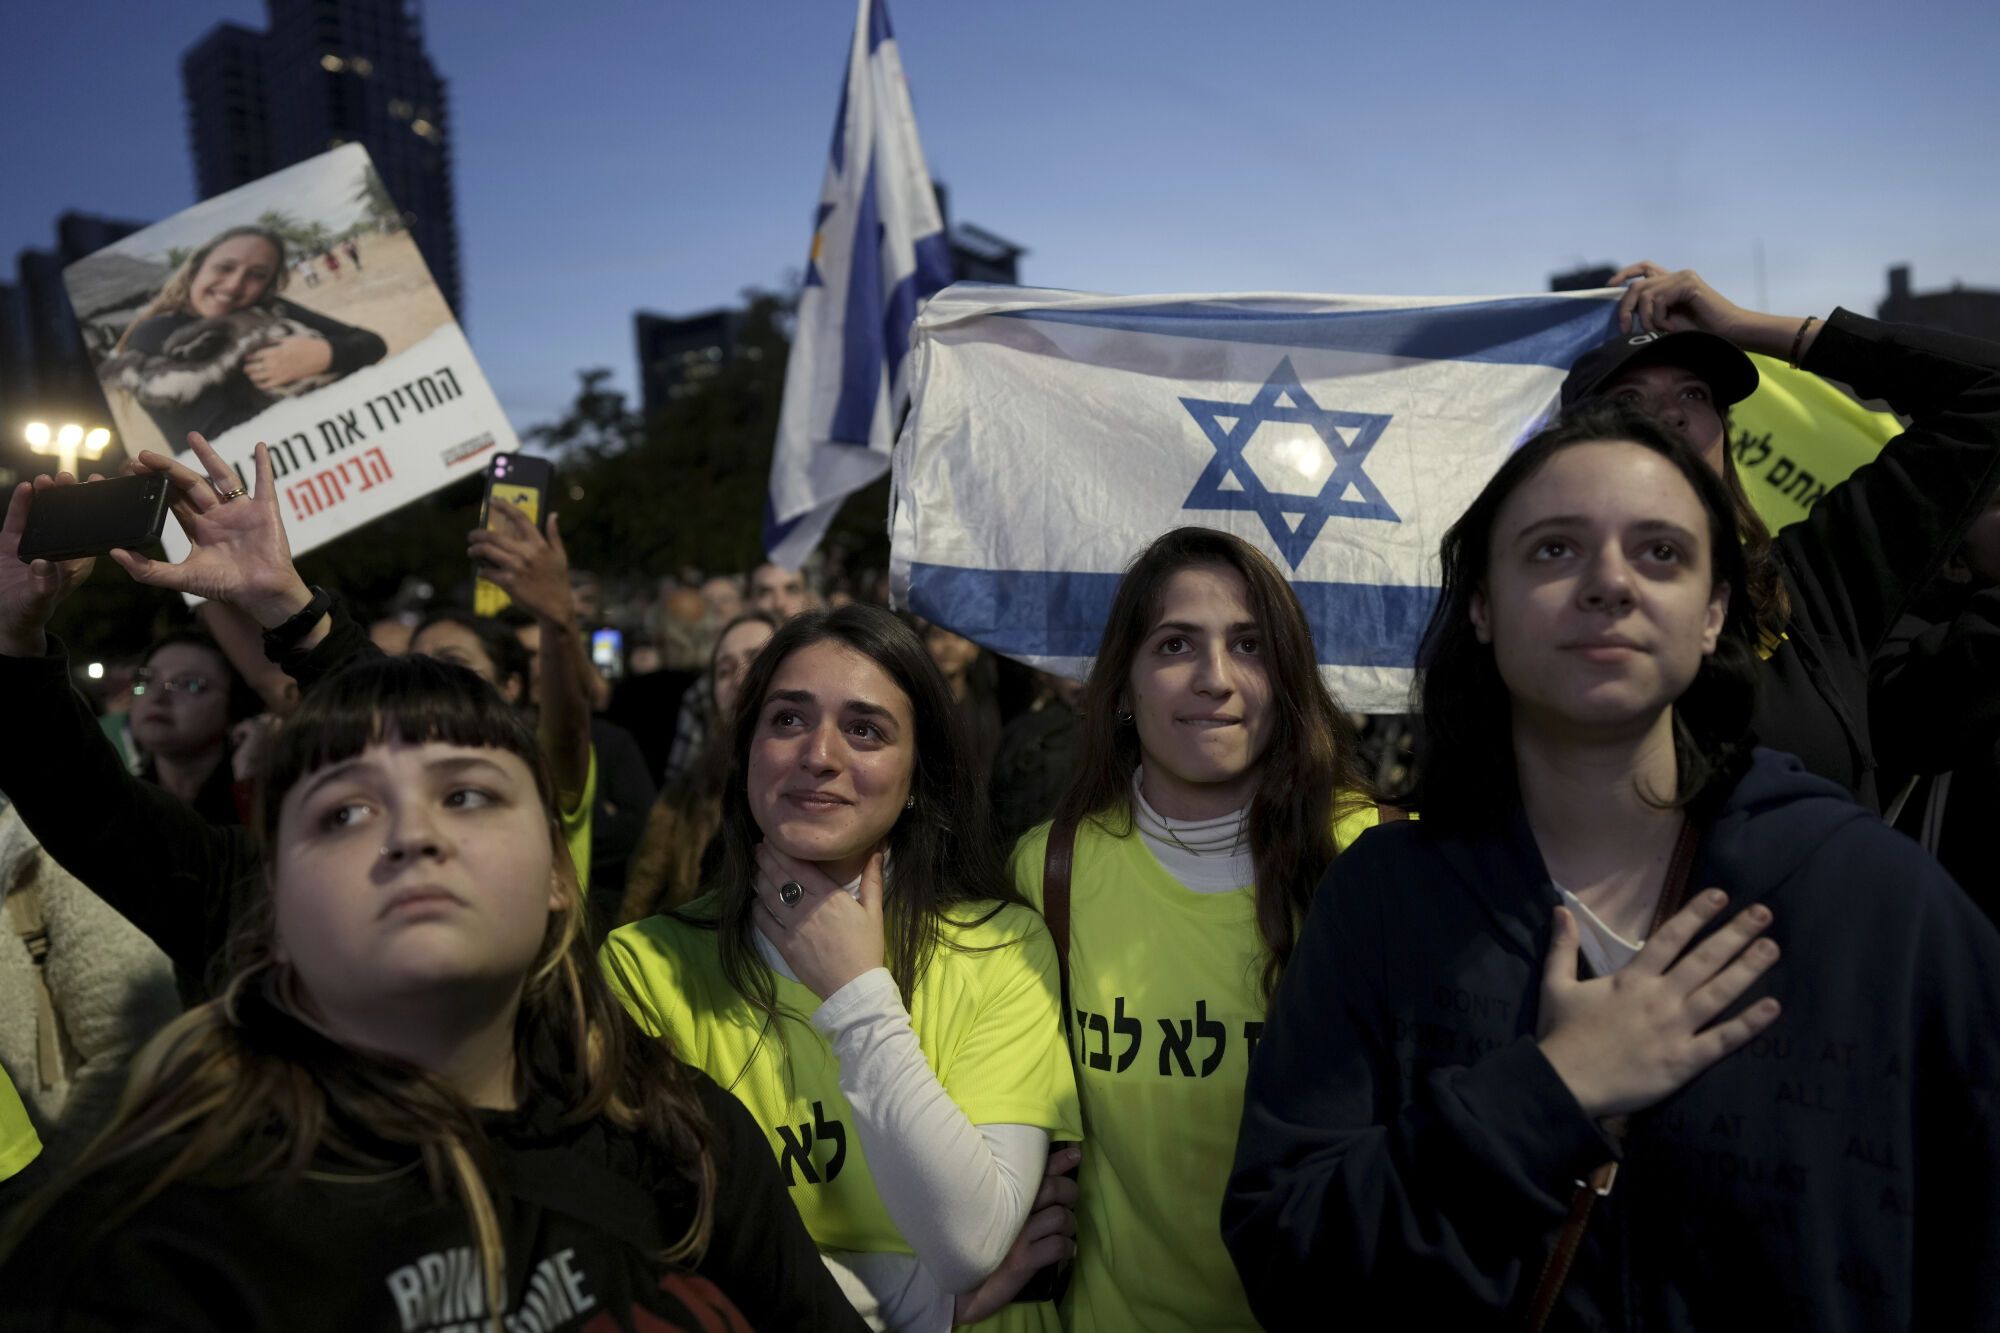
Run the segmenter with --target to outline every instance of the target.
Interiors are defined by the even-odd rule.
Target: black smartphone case
[[[171,483],[165,474],[150,473],[47,489],[35,494],[17,554],[22,562],[40,559],[59,561],[104,554],[114,548],[137,549],[159,539],[169,507]]]

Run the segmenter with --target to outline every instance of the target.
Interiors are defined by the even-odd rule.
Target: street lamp
[[[110,440],[109,429],[99,427],[88,430],[76,423],[65,423],[53,432],[47,422],[34,421],[27,423],[24,434],[28,446],[34,453],[56,456],[59,471],[76,474],[79,458],[95,462],[101,457]]]

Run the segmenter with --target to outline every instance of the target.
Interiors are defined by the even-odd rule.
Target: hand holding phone
[[[114,548],[144,546],[159,538],[168,512],[170,486],[165,475],[141,473],[83,485],[53,485],[36,498],[18,543],[19,560],[66,561],[107,554]]]
[[[37,500],[60,489],[79,488],[74,479],[65,474],[60,477],[41,476],[12,488],[0,528],[0,656],[40,657],[46,650],[45,626],[62,600],[91,570],[95,562],[88,557],[64,562],[22,559],[19,547]]]
[[[555,514],[547,514],[545,537],[525,510],[509,501],[496,485],[486,508],[488,524],[468,534],[468,554],[483,573],[482,577],[513,602],[543,621],[566,627],[575,623],[567,557]]]
[[[547,533],[548,499],[554,478],[551,462],[516,452],[496,455],[487,468],[479,522],[481,531],[510,534],[515,528],[504,511],[508,505],[523,514],[538,532]],[[474,613],[481,616],[495,616],[514,600],[503,585],[490,577],[491,563],[476,549],[472,552],[475,566]]]
[[[199,434],[189,433],[189,443],[203,471],[150,451],[143,451],[134,462],[139,473],[163,475],[172,487],[171,510],[191,545],[188,555],[178,563],[149,559],[123,547],[109,553],[133,578],[146,584],[236,606],[268,629],[282,622],[310,601],[311,594],[294,567],[277,500],[278,490],[267,446],[260,442],[254,450],[255,491],[225,501],[221,496],[244,490],[236,473]]]

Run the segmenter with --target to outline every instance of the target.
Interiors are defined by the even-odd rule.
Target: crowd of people
[[[501,504],[467,549],[514,605],[498,618],[443,607],[371,618],[297,572],[264,446],[243,479],[194,432],[186,454],[132,462],[169,478],[188,556],[109,555],[140,584],[206,599],[199,628],[163,636],[95,707],[49,621],[93,563],[19,560],[27,514],[66,474],[16,486],[0,529],[0,685],[11,711],[0,763],[0,884],[23,958],[0,969],[0,1323],[40,1328],[1184,1330],[1345,1327],[1898,1329],[2000,1327],[2000,897],[1983,798],[2000,786],[2000,346],[1854,316],[1783,318],[1737,308],[1693,274],[1637,264],[1620,273],[1619,333],[1571,369],[1554,419],[1513,453],[1447,533],[1408,720],[1359,720],[1327,690],[1301,603],[1271,560],[1237,535],[1186,526],[1132,553],[1084,682],[1028,672],[950,631],[774,565],[663,589],[626,661],[592,662],[593,589],[569,567],[561,533]],[[1890,404],[1906,430],[1798,523],[1772,534],[1751,509],[1727,446],[1728,409],[1758,384],[1749,351],[1782,359]]]

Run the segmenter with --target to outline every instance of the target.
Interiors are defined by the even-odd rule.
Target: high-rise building
[[[63,282],[63,268],[148,225],[67,211],[57,219],[54,248],[24,250],[18,254],[14,282],[0,282],[0,473],[15,474],[36,466],[23,445],[23,429],[29,420],[70,420],[108,427],[112,424]]]
[[[1570,271],[1551,275],[1548,289],[1552,292],[1583,291],[1599,289],[1610,285],[1610,279],[1618,271],[1613,265],[1582,266]]]
[[[1935,292],[1917,293],[1912,291],[1909,265],[1896,265],[1888,270],[1888,295],[1878,308],[1878,317],[1886,321],[1909,323],[1988,340],[2000,341],[2000,291],[1967,288],[1960,284]]]
[[[658,412],[673,400],[697,390],[741,353],[740,338],[745,312],[731,308],[721,308],[686,317],[677,318],[644,311],[634,314],[643,406],[648,415]]]
[[[221,23],[184,53],[181,65],[198,191],[205,199],[351,141],[365,145],[441,290],[463,323],[464,312],[452,185],[446,86],[425,53],[419,0],[267,0],[267,31]]]

